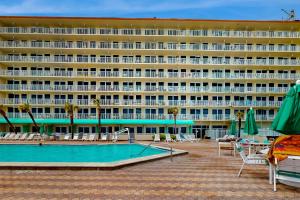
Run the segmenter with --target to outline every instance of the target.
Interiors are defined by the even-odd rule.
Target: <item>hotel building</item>
[[[173,133],[173,115],[168,113],[168,108],[177,107],[179,111],[177,118],[178,132],[185,133],[203,133],[208,130],[217,129],[227,129],[238,111],[246,112],[251,106],[255,111],[258,127],[265,128],[269,127],[286,93],[299,77],[300,67],[300,21],[262,21],[216,20],[169,19],[93,18],[48,17],[20,17],[2,16],[0,21],[0,104],[4,105],[9,118],[21,132],[30,132],[34,129],[27,113],[19,113],[17,105],[27,102],[31,105],[32,112],[40,126],[49,134],[68,132],[69,120],[63,105],[68,101],[78,106],[75,115],[76,132],[81,133],[97,132],[97,110],[91,99],[100,98],[102,118],[101,133],[114,132],[126,127],[136,135],[137,139],[148,138],[154,133]],[[0,131],[10,130],[3,118],[0,118]]]

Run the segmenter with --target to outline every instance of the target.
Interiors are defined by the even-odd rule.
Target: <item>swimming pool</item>
[[[130,159],[161,154],[169,152],[166,150],[149,146],[149,147],[143,145],[137,144],[118,144],[96,145],[56,145],[52,144],[39,146],[40,145],[18,144],[0,144],[0,162],[73,162],[88,162],[113,162]]]

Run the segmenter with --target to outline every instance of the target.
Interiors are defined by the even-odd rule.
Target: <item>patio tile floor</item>
[[[237,178],[237,174],[242,162],[240,156],[234,157],[225,152],[218,158],[216,143],[213,141],[202,141],[198,143],[172,143],[172,147],[189,151],[189,155],[174,157],[172,163],[170,158],[139,164],[111,171],[87,170],[0,170],[0,199],[68,199],[152,199],[168,199],[172,200],[179,199],[188,199],[195,200],[208,199],[212,200],[216,199],[225,200],[241,199],[246,200],[268,199],[273,200],[300,199],[300,189],[287,186],[282,184],[278,184],[278,192],[272,192],[272,186],[268,182],[268,166],[246,166],[241,177]],[[164,142],[157,145],[166,146]]]

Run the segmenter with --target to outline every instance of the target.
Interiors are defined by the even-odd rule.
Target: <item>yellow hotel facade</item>
[[[101,133],[110,133],[126,128],[135,134],[137,139],[149,139],[153,133],[173,133],[173,115],[168,113],[168,108],[177,107],[179,111],[177,118],[178,133],[196,133],[197,138],[209,130],[226,130],[238,111],[245,112],[251,107],[255,110],[256,121],[260,128],[268,128],[282,102],[284,95],[300,76],[300,21],[250,21],[228,20],[208,20],[139,18],[88,18],[66,17],[27,17],[1,16],[0,24],[0,104],[4,105],[7,115],[21,132],[32,132],[34,128],[26,113],[19,113],[18,105],[28,102],[39,125],[49,134],[69,132],[69,121],[64,109],[66,100],[78,106],[75,115],[76,133],[97,133],[97,110],[92,100],[98,97],[101,101]],[[0,132],[9,131],[9,126],[0,117]]]

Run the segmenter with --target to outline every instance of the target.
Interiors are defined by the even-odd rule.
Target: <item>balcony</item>
[[[173,92],[180,93],[197,93],[201,92],[208,93],[281,93],[279,94],[286,93],[290,88],[288,87],[255,87],[257,88],[251,87],[210,87],[206,86],[204,87],[186,87],[170,86],[166,87],[142,86],[124,86],[121,88],[117,85],[111,86],[113,85],[102,85],[98,86],[94,85],[59,85],[37,84],[0,84],[0,89],[4,91],[4,90],[13,91],[62,91],[75,92],[84,91],[88,92],[103,91],[108,91],[131,92],[166,92],[175,93]]]
[[[178,58],[170,59],[165,59],[161,60],[157,59],[149,60],[147,58],[143,59],[135,59],[128,61],[129,60],[120,59],[117,57],[84,57],[62,56],[58,57],[50,56],[22,56],[14,55],[16,56],[4,55],[0,55],[0,62],[7,62],[12,63],[16,62],[35,63],[81,63],[85,64],[90,63],[96,64],[94,63],[102,64],[106,63],[115,64],[129,64],[127,63],[134,64],[172,64],[195,65],[229,65],[260,66],[274,65],[285,66],[291,66],[300,65],[300,60],[290,59],[292,60],[283,60],[277,59],[273,60],[245,59],[232,59],[226,60],[222,58],[221,60],[207,59],[200,60],[196,63],[191,59],[187,58],[187,59]]]
[[[230,37],[239,38],[300,38],[300,33],[295,31],[266,31],[262,30],[254,31],[232,30],[188,30],[166,29],[154,29],[150,31],[143,29],[127,29],[105,28],[78,28],[44,27],[0,27],[0,34],[31,34],[35,35],[39,34],[44,35],[76,35],[80,36],[99,35],[109,36],[111,35],[134,36],[144,36],[151,37],[155,36],[160,37],[158,36],[180,37],[184,36],[193,37],[219,37],[232,38]]]
[[[171,114],[135,114],[131,113],[127,114],[113,113],[115,114],[107,113],[102,113],[101,116],[102,119],[141,119],[164,120],[174,120],[174,116]],[[178,114],[176,118],[178,120],[196,120],[207,121],[226,121],[230,120],[235,117],[235,116],[224,114],[188,114]],[[68,119],[69,117],[64,113],[32,113],[35,119]],[[74,116],[75,119],[97,119],[97,117],[96,113],[75,113]],[[274,119],[274,115],[255,115],[255,119],[258,121],[270,121]],[[7,113],[7,114],[9,118],[30,118],[28,114],[26,113],[9,113],[11,112]],[[246,118],[242,119],[244,121],[245,119]]]
[[[246,44],[236,45],[231,44],[231,45],[220,44],[216,47],[217,46],[211,44],[207,45],[200,44],[187,44],[183,45],[178,43],[175,43],[171,46],[166,43],[162,45],[159,43],[150,43],[154,45],[150,47],[145,43],[137,43],[131,42],[130,47],[120,43],[117,44],[112,42],[97,42],[93,41],[77,42],[62,41],[58,42],[40,41],[0,41],[0,48],[15,48],[50,49],[57,49],[61,50],[65,49],[80,50],[80,49],[85,50],[122,50],[129,51],[127,50],[136,51],[141,51],[143,50],[148,51],[152,50],[159,51],[182,51],[180,52],[189,51],[220,51],[227,52],[225,51],[236,52],[269,52],[267,53],[276,52],[295,52],[300,51],[300,46],[292,45],[288,45],[283,48],[276,45],[275,47],[267,45],[262,48],[257,45],[251,45],[251,48],[244,48],[248,46]]]
[[[117,106],[121,106],[125,105],[141,107],[142,106],[146,107],[149,106],[158,106],[156,107],[164,106],[168,106],[191,107],[221,107],[219,106],[226,107],[265,107],[280,107],[283,101],[252,101],[248,100],[244,101],[232,101],[218,100],[220,101],[212,100],[146,100],[137,99],[135,100],[103,99],[100,99],[101,106],[106,106],[110,107]],[[16,105],[24,103],[29,103],[32,105],[44,105],[63,106],[67,102],[80,106],[83,105],[88,106],[95,107],[91,99],[59,99],[39,98],[41,99],[35,98],[23,99],[17,98],[0,98],[0,104],[9,105]]]

